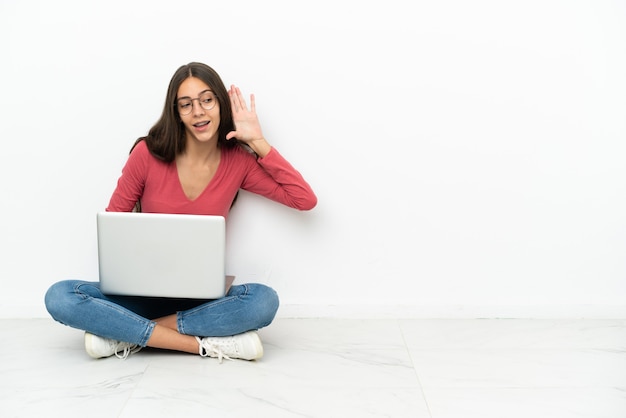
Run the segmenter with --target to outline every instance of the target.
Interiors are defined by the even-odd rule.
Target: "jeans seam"
[[[75,294],[79,296],[84,301],[91,300],[91,302],[99,304],[108,308],[112,309],[137,323],[146,327],[141,339],[140,345],[144,348],[153,331],[156,323],[135,313],[129,314],[127,310],[114,303],[91,296],[86,293],[79,290],[80,287],[84,285],[84,283],[80,283],[75,286],[74,289]]]
[[[177,326],[180,333],[183,334],[188,335],[185,329],[184,323],[184,319],[198,314],[208,308],[207,304],[203,304],[199,306],[182,312],[177,312]],[[239,294],[225,297],[210,302],[210,307],[219,306],[232,301],[236,299],[240,299],[245,296],[249,295],[249,286],[246,284],[239,285],[243,288],[243,292]]]

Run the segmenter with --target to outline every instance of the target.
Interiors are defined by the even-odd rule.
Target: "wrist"
[[[267,142],[265,138],[261,138],[261,139],[250,141],[248,144],[254,151],[258,156],[259,158],[263,158],[269,153],[271,149],[271,145]]]

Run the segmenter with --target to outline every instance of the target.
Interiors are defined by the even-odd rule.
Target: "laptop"
[[[164,214],[125,212],[97,212],[97,229],[99,276],[101,289],[104,294],[115,295],[199,299],[215,299],[223,297],[232,283],[234,276],[225,276],[225,219],[221,216]]]

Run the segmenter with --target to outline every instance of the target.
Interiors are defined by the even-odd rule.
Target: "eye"
[[[185,109],[191,106],[191,102],[189,101],[185,101],[183,102],[179,102],[178,105],[180,109]]]
[[[214,98],[211,94],[207,94],[200,97],[200,101],[203,103],[207,104],[211,103],[214,99]]]

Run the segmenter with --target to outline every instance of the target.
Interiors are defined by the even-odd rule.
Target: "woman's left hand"
[[[262,158],[269,152],[271,147],[264,137],[261,128],[255,109],[255,98],[253,94],[250,95],[250,110],[248,110],[246,102],[239,88],[232,84],[228,92],[230,98],[233,116],[233,121],[235,125],[235,131],[229,132],[226,136],[227,140],[235,138],[245,143],[253,149],[258,156]]]

